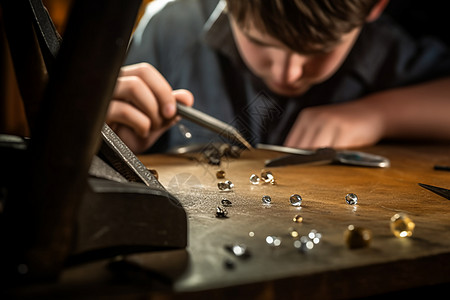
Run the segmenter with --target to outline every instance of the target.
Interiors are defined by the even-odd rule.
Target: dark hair
[[[342,35],[349,32],[353,29],[363,25],[372,8],[380,0],[227,0],[227,10],[236,21],[238,25],[244,27],[252,25],[262,32],[274,37],[296,52],[307,53],[327,50],[339,43]]]

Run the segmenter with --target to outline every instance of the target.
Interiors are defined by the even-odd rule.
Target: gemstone
[[[314,229],[309,232],[308,237],[314,244],[318,244],[320,241],[322,237],[322,234],[318,232]]]
[[[281,245],[281,238],[276,236],[267,236],[266,239],[266,243],[271,246],[277,247]]]
[[[241,257],[247,254],[247,247],[245,245],[241,244],[234,244],[231,249],[234,255],[238,257]]]
[[[251,231],[247,234],[251,237],[254,237],[255,235],[256,234],[252,231]]]
[[[255,185],[259,184],[260,180],[261,179],[257,176],[259,175],[253,174],[250,177],[250,183],[254,184]]]
[[[263,170],[261,173],[261,179],[266,183],[273,183],[271,182],[275,181],[274,177],[271,171]]]
[[[216,173],[216,177],[217,179],[221,179],[225,178],[225,173],[226,175],[225,171],[221,170],[218,170]]]
[[[219,206],[219,207],[216,208],[216,217],[219,218],[226,218],[228,215],[228,211],[226,209]]]
[[[302,223],[303,221],[303,217],[302,217],[299,215],[295,215],[293,218],[293,222],[298,223]]]
[[[290,196],[290,201],[291,205],[296,206],[301,206],[302,200],[301,196],[297,194],[294,194]]]
[[[415,224],[410,217],[405,214],[401,213],[398,213],[391,217],[390,227],[392,232],[396,237],[403,238],[412,236],[415,226]]]
[[[351,249],[363,248],[369,246],[370,243],[372,239],[372,234],[371,230],[365,228],[359,227],[357,227],[353,225],[349,225],[344,233],[344,239],[348,247]]]
[[[348,193],[345,198],[345,199],[347,203],[347,204],[352,205],[356,205],[358,201],[358,198],[356,194],[352,193]]]
[[[304,252],[308,251],[314,248],[314,244],[312,240],[307,236],[303,236],[299,239],[294,241],[294,247],[298,249],[299,251]]]
[[[289,235],[294,238],[295,238],[299,236],[299,234],[297,230],[293,228],[289,228]]]
[[[219,182],[218,184],[218,188],[223,191],[229,191],[233,189],[234,185],[231,181],[228,180],[224,182]]]
[[[262,197],[262,201],[264,204],[268,204],[271,203],[271,197],[266,195]]]
[[[230,200],[226,199],[222,199],[221,202],[222,205],[226,207],[228,207],[232,206],[232,202]]]

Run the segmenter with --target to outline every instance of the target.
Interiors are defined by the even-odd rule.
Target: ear
[[[368,16],[367,15],[366,21],[369,22],[375,21],[381,14],[382,13],[389,2],[389,0],[379,0],[377,4],[375,4]]]

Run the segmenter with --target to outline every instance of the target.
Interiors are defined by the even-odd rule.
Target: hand
[[[173,90],[169,84],[159,72],[152,66],[146,63],[142,63],[134,65],[123,67],[117,80],[112,100],[107,113],[106,122],[133,152],[140,153],[148,149],[161,135],[165,131],[177,122],[180,118],[176,116],[176,103],[177,101],[191,107],[194,100],[192,94],[186,90]]]
[[[284,145],[290,147],[311,149],[324,147],[345,148],[352,148],[366,146],[375,144],[383,137],[384,129],[384,123],[382,117],[370,102],[360,100],[345,103],[312,107],[307,108],[302,111],[297,118],[286,139]]]

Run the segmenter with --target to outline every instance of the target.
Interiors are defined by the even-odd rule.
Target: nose
[[[303,73],[303,68],[306,61],[305,57],[293,52],[284,52],[279,54],[277,59],[273,60],[272,69],[273,79],[277,82],[281,84],[289,84],[293,83],[302,77]]]

